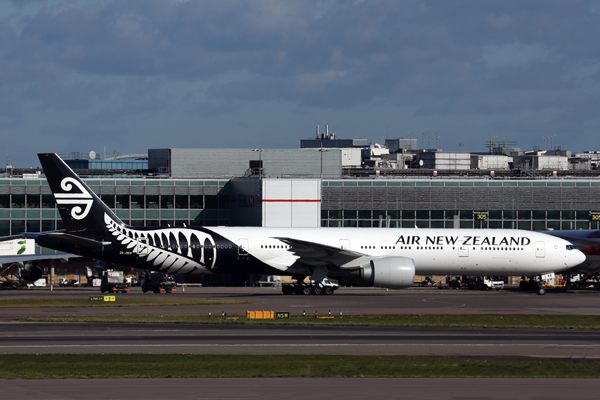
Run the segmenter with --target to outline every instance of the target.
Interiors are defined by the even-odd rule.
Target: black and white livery
[[[207,274],[230,273],[278,275],[292,275],[301,282],[308,276],[315,282],[320,282],[326,277],[336,279],[343,285],[403,288],[413,285],[414,275],[459,275],[534,276],[566,270],[584,261],[584,255],[563,239],[535,232],[515,230],[430,229],[218,227],[178,227],[144,228],[126,226],[85,184],[56,154],[38,154],[64,224],[65,230],[28,234],[41,246],[119,264],[171,274]]]

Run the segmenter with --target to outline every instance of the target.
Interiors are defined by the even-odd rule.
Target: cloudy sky
[[[0,158],[10,158],[16,167],[38,166],[36,152],[69,152],[145,153],[148,148],[182,147],[299,148],[300,139],[314,137],[316,124],[329,126],[340,138],[365,138],[375,142],[394,137],[417,138],[423,147],[438,147],[448,151],[484,151],[486,139],[516,141],[521,148],[560,146],[576,151],[600,150],[600,1],[504,0],[499,1],[355,0],[287,1],[267,0],[0,0]]]

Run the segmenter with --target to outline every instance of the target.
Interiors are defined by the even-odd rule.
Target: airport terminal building
[[[534,180],[506,181],[462,179],[302,179],[236,178],[229,180],[169,179],[86,179],[85,181],[125,223],[135,226],[197,225],[216,226],[260,226],[389,227],[452,228],[457,215],[461,228],[494,228],[536,230],[598,229],[600,180]],[[22,233],[60,229],[62,224],[45,179],[0,178],[0,235],[5,236]]]
[[[443,228],[494,228],[536,230],[598,229],[600,217],[600,178],[592,173],[581,176],[567,176],[554,173],[517,179],[495,174],[437,174],[430,170],[419,173],[372,174],[352,175],[345,172],[345,164],[351,163],[355,168],[356,149],[320,148],[291,150],[251,149],[151,149],[148,153],[148,171],[134,171],[97,174],[90,170],[76,170],[107,205],[127,224],[134,226],[218,226],[322,227]],[[0,236],[61,229],[62,223],[55,207],[53,197],[43,175],[0,176]],[[39,248],[36,252],[43,253],[50,250]]]

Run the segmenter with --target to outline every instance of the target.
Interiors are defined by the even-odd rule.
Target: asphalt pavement
[[[515,287],[497,291],[480,291],[428,288],[414,288],[399,290],[390,290],[375,288],[342,288],[330,296],[318,295],[283,295],[280,288],[222,287],[217,288],[199,287],[178,288],[177,293],[165,294],[143,293],[139,287],[135,287],[127,294],[116,294],[116,305],[122,298],[200,298],[218,300],[244,300],[252,303],[237,305],[154,307],[76,308],[0,308],[0,321],[10,321],[19,316],[70,315],[128,315],[151,314],[204,314],[225,312],[229,314],[244,314],[249,310],[289,311],[293,314],[324,314],[331,312],[338,315],[340,311],[344,314],[534,314],[557,315],[600,315],[600,291],[595,290],[563,291],[548,291],[546,295],[540,296],[533,292],[524,292]],[[99,288],[56,288],[52,291],[48,288],[0,290],[0,307],[3,299],[24,298],[85,298],[100,295]]]
[[[425,288],[390,290],[371,288],[342,288],[332,296],[284,296],[278,288],[220,288],[188,287],[171,294],[143,294],[139,288],[134,288],[127,294],[117,294],[117,305],[121,298],[196,298],[251,301],[243,305],[85,308],[2,308],[3,300],[18,298],[87,298],[101,294],[97,288],[40,288],[0,291],[0,354],[35,353],[90,353],[281,354],[447,355],[513,357],[574,358],[600,358],[600,334],[592,331],[566,331],[487,329],[362,328],[198,325],[43,323],[14,323],[18,316],[175,314],[243,314],[249,310],[289,311],[293,314],[313,313],[353,314],[496,314],[600,315],[600,291],[588,290],[549,293],[541,296],[512,287],[499,291],[477,291]],[[3,396],[12,399],[125,399],[138,398],[267,399],[296,398],[361,399],[366,398],[463,399],[562,399],[567,398],[596,399],[600,388],[600,379],[368,379],[258,378],[254,379],[42,380],[0,380]]]

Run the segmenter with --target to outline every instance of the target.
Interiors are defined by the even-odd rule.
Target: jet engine
[[[368,264],[361,266],[360,273],[360,278],[372,284],[372,286],[379,287],[398,289],[409,287],[413,285],[415,274],[415,268],[413,259],[403,257],[385,257],[379,258],[371,259]]]
[[[32,282],[36,281],[42,277],[43,273],[42,269],[36,265],[28,264],[20,268],[19,272],[21,279],[28,282]]]

